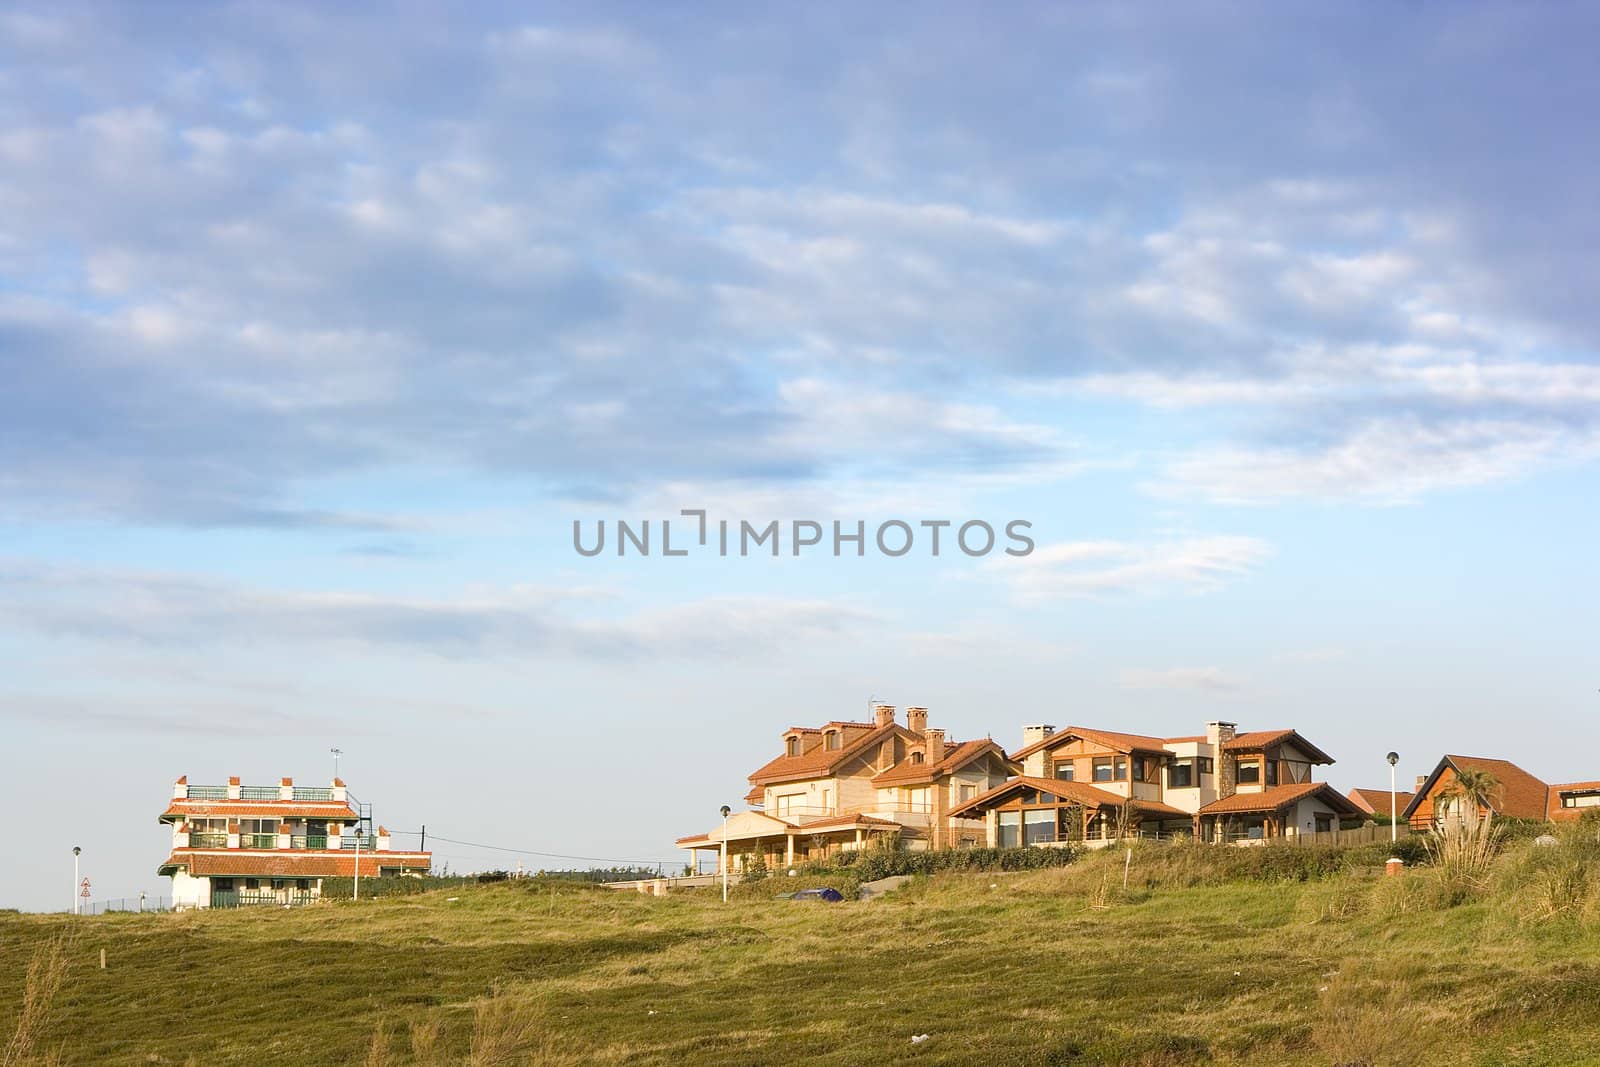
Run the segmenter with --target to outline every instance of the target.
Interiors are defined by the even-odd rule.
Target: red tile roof
[[[1050,749],[1073,737],[1094,741],[1114,750],[1131,751],[1165,752],[1165,739],[1150,736],[1093,729],[1075,726],[1070,726],[1053,733],[1011,754],[1012,760],[1020,760],[1042,749]]]
[[[1354,804],[1368,813],[1386,815],[1390,814],[1391,796],[1389,789],[1354,788],[1346,795]],[[1406,810],[1414,794],[1408,791],[1397,791],[1394,797],[1394,813],[1397,817]]]
[[[1074,803],[1096,808],[1112,808],[1119,807],[1129,801],[1121,795],[1083,783],[1064,780],[1019,776],[951,810],[951,817],[973,817],[1006,800],[1012,793],[1024,789],[1046,792]],[[1132,808],[1137,812],[1184,818],[1192,818],[1189,813],[1162,803],[1144,800],[1132,800]]]
[[[258,801],[173,799],[158,820],[166,823],[184,817],[281,818],[300,818],[337,820],[358,818],[357,814],[348,804],[326,801]]]
[[[899,733],[909,741],[918,741],[918,736],[898,725],[892,723],[872,730],[837,749],[830,749],[820,746],[796,756],[781,755],[749,774],[749,782],[762,785],[799,779],[828,776],[842,763],[866,752],[892,734]]]
[[[746,803],[753,805],[762,803],[764,799],[764,787],[757,785],[751,788],[743,798]]]
[[[873,784],[881,786],[926,782],[930,782],[936,777],[957,771],[989,752],[993,752],[1003,760],[1007,758],[1003,749],[989,738],[959,743],[952,743],[943,759],[934,764],[913,762],[909,759],[903,760],[873,777]]]
[[[1408,805],[1405,814],[1408,819],[1423,800],[1433,794],[1443,772],[1448,766],[1455,772],[1465,769],[1484,771],[1494,776],[1500,784],[1489,805],[1497,814],[1519,818],[1544,819],[1548,812],[1550,788],[1546,783],[1509,761],[1491,758],[1453,755],[1445,755]]]
[[[1363,813],[1356,805],[1325,782],[1311,782],[1270,787],[1260,792],[1235,794],[1203,806],[1199,811],[1199,815],[1276,812],[1302,799],[1315,796],[1342,814],[1357,815]]]
[[[355,851],[281,852],[234,850],[203,850],[175,849],[158,870],[158,874],[169,874],[177,868],[187,868],[191,876],[320,878],[353,876],[356,870]],[[402,868],[425,871],[431,866],[431,854],[424,852],[363,852],[360,857],[360,871],[363,876],[377,876],[382,869]]]
[[[1278,729],[1276,730],[1250,731],[1238,734],[1233,738],[1223,743],[1222,748],[1226,751],[1256,751],[1291,740],[1296,746],[1312,756],[1312,762],[1330,764],[1335,762],[1332,757],[1309,742],[1294,729]]]
[[[893,821],[862,814],[848,814],[797,825],[796,830],[808,833],[849,829],[859,826],[865,828],[894,828],[901,825]]]

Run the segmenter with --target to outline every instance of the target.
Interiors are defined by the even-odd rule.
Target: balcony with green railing
[[[228,800],[228,786],[187,786],[187,798],[191,800]]]
[[[306,787],[294,786],[293,791],[293,799],[297,801],[334,801],[333,789],[328,787]]]
[[[240,847],[248,849],[274,849],[278,847],[279,835],[275,833],[240,834]]]
[[[274,801],[280,798],[281,793],[279,786],[266,786],[244,785],[240,787],[239,799],[246,801]]]
[[[291,835],[291,847],[295,849],[328,849],[328,835],[324,834],[317,835],[307,834]]]
[[[226,848],[228,841],[228,834],[224,832],[190,832],[189,837],[189,848]]]

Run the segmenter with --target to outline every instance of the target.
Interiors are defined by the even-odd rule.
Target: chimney
[[[1055,727],[1049,723],[1023,726],[1023,747],[1028,747],[1055,733]]]
[[[1236,736],[1236,723],[1222,721],[1215,721],[1207,724],[1207,741],[1213,751],[1217,794],[1218,800],[1233,796],[1237,791],[1237,757],[1225,752],[1223,746]]]
[[[907,728],[913,733],[919,735],[925,734],[927,726],[927,709],[923,707],[907,707]]]
[[[880,728],[894,722],[895,716],[895,706],[891,705],[880,704],[875,707],[875,726]]]
[[[925,759],[929,765],[934,765],[942,761],[946,754],[945,730],[941,728],[927,730],[925,734],[927,751]]]
[[[1418,775],[1415,779],[1415,783],[1413,792],[1421,792],[1427,780],[1428,775]]]

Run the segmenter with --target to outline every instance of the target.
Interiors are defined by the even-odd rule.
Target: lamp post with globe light
[[[1398,752],[1390,751],[1386,757],[1391,769],[1391,844],[1397,843],[1397,792],[1395,770],[1399,757]]]
[[[728,858],[727,835],[727,821],[731,811],[730,806],[724,805],[719,809],[723,820],[721,846],[720,865],[722,873],[722,899],[725,904],[728,897]]]

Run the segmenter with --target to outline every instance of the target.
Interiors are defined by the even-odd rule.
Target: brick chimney
[[[1233,796],[1237,790],[1237,757],[1224,752],[1223,746],[1235,737],[1237,730],[1237,724],[1223,721],[1215,721],[1207,724],[1207,742],[1214,752],[1217,796],[1221,799]]]
[[[906,711],[907,717],[907,728],[913,733],[919,735],[925,734],[927,727],[927,719],[928,713],[926,707],[908,707]]]
[[[895,719],[895,706],[891,705],[881,704],[875,707],[875,727],[882,727],[893,723]]]
[[[941,728],[926,729],[926,762],[930,765],[938,764],[946,756],[946,731]]]
[[[1421,792],[1427,780],[1428,776],[1426,775],[1418,775],[1416,778],[1413,792]]]

